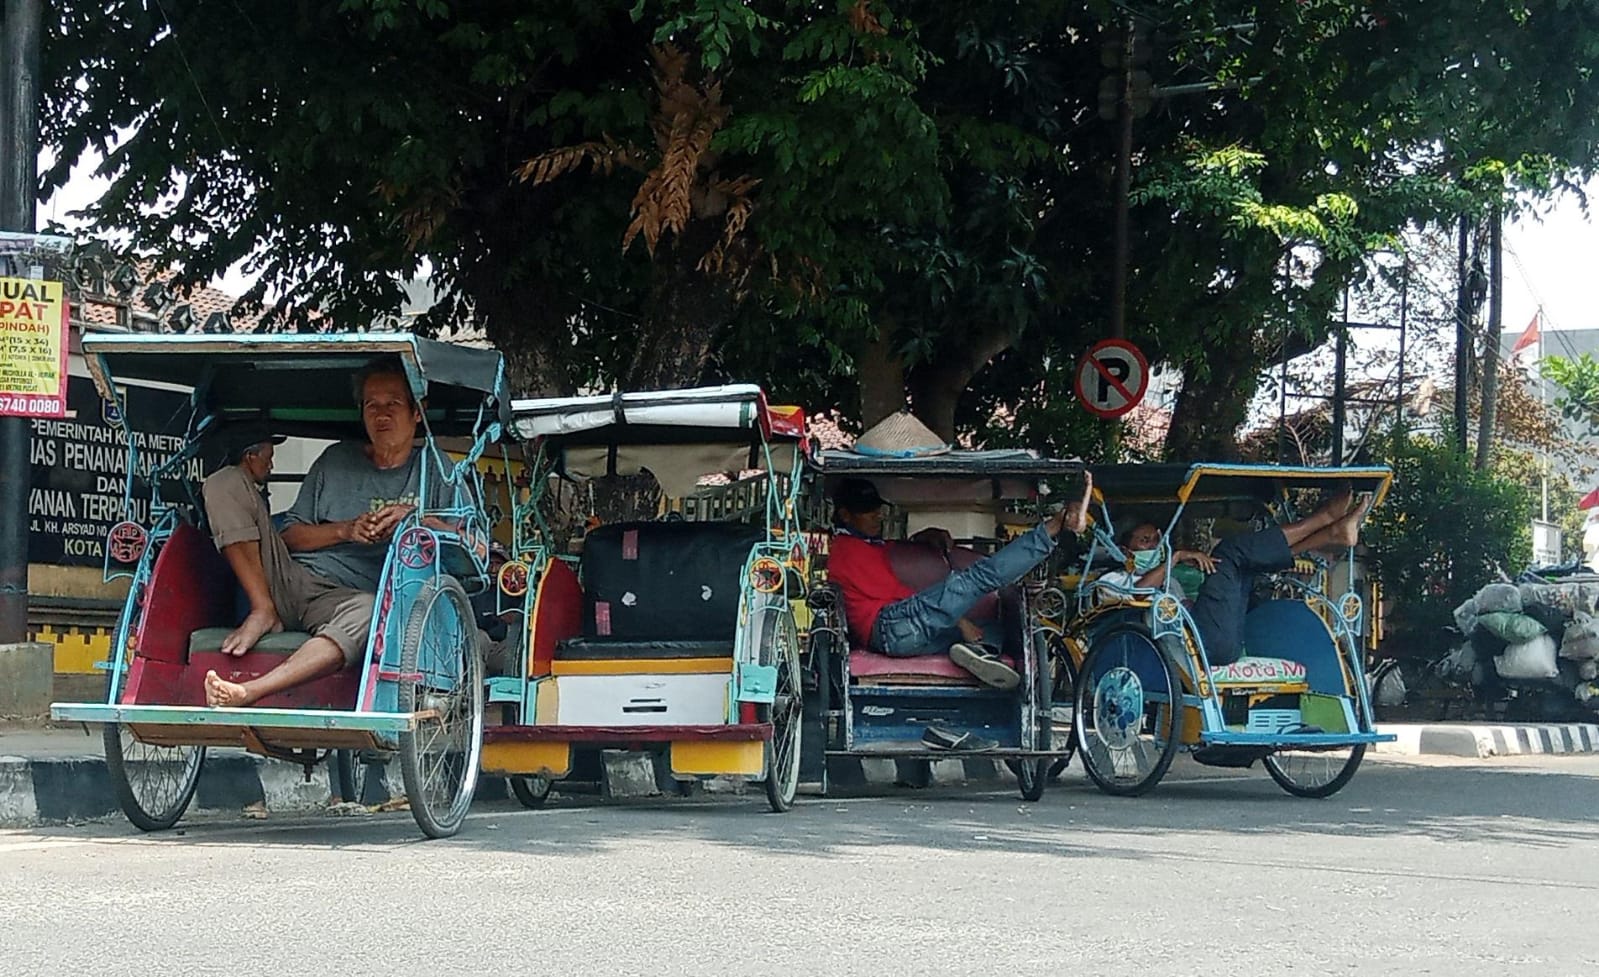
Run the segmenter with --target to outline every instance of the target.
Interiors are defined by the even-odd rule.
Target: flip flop
[[[970,732],[958,732],[930,725],[925,730],[922,737],[923,744],[936,750],[965,753],[990,751],[997,748],[997,743]]]

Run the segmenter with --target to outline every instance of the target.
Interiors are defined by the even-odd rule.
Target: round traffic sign
[[[1075,390],[1078,399],[1089,412],[1101,418],[1117,418],[1131,411],[1141,400],[1147,390],[1150,372],[1147,360],[1136,346],[1126,340],[1108,339],[1096,343],[1081,360],[1076,371]]]

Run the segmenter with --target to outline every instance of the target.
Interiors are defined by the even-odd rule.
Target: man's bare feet
[[[204,683],[207,706],[216,707],[232,706],[236,707],[249,705],[249,694],[243,685],[223,680],[212,670],[207,672]]]
[[[1343,548],[1354,546],[1358,541],[1360,527],[1375,501],[1371,494],[1363,493],[1357,507],[1335,521],[1330,528],[1331,544]]]
[[[1074,536],[1083,533],[1087,528],[1089,511],[1092,499],[1093,484],[1092,473],[1085,469],[1083,494],[1080,501],[1067,503],[1045,522],[1046,532],[1053,538],[1058,538],[1063,530],[1069,530]]]
[[[1347,481],[1340,483],[1328,500],[1320,507],[1316,511],[1313,517],[1323,526],[1330,526],[1346,517],[1350,512],[1350,508],[1353,496],[1351,485]]]
[[[1065,531],[1069,531],[1073,536],[1081,533],[1087,529],[1087,518],[1086,507],[1072,501],[1045,521],[1046,532],[1053,538],[1057,538]]]
[[[235,656],[242,656],[252,649],[259,639],[269,633],[277,633],[283,631],[283,626],[277,615],[270,611],[252,611],[241,625],[232,632],[224,639],[221,649],[223,653]]]

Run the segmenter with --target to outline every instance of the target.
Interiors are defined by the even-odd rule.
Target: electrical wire
[[[222,145],[227,146],[229,142],[223,133],[199,83],[198,79],[187,56],[177,30],[165,8],[161,0],[155,0],[155,5],[160,12],[172,37],[175,49],[208,118]]]

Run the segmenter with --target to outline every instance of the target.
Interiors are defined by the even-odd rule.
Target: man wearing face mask
[[[884,501],[871,481],[855,478],[842,480],[834,493],[835,522],[828,560],[829,579],[841,589],[849,631],[871,650],[896,657],[943,655],[991,687],[1014,690],[1019,683],[1019,674],[983,643],[982,629],[964,616],[986,595],[1016,582],[1051,554],[1063,529],[1075,534],[1085,530],[1091,477],[1086,474],[1084,496],[990,556],[919,592],[904,584],[894,573],[882,534]],[[953,541],[945,530],[929,529],[918,533],[909,541],[949,550]]]
[[[1212,666],[1230,664],[1241,656],[1243,623],[1254,582],[1260,573],[1291,569],[1298,555],[1316,550],[1344,549],[1357,543],[1359,526],[1373,503],[1369,496],[1351,509],[1352,495],[1346,486],[1314,513],[1302,520],[1230,537],[1217,544],[1210,555],[1191,550],[1177,550],[1172,554],[1169,592],[1184,600],[1193,592],[1190,612]],[[1120,543],[1132,558],[1134,569],[1101,575],[1098,582],[1123,587],[1154,588],[1169,584],[1162,530],[1148,523],[1134,527]],[[1191,574],[1196,571],[1204,576],[1197,582]]]

